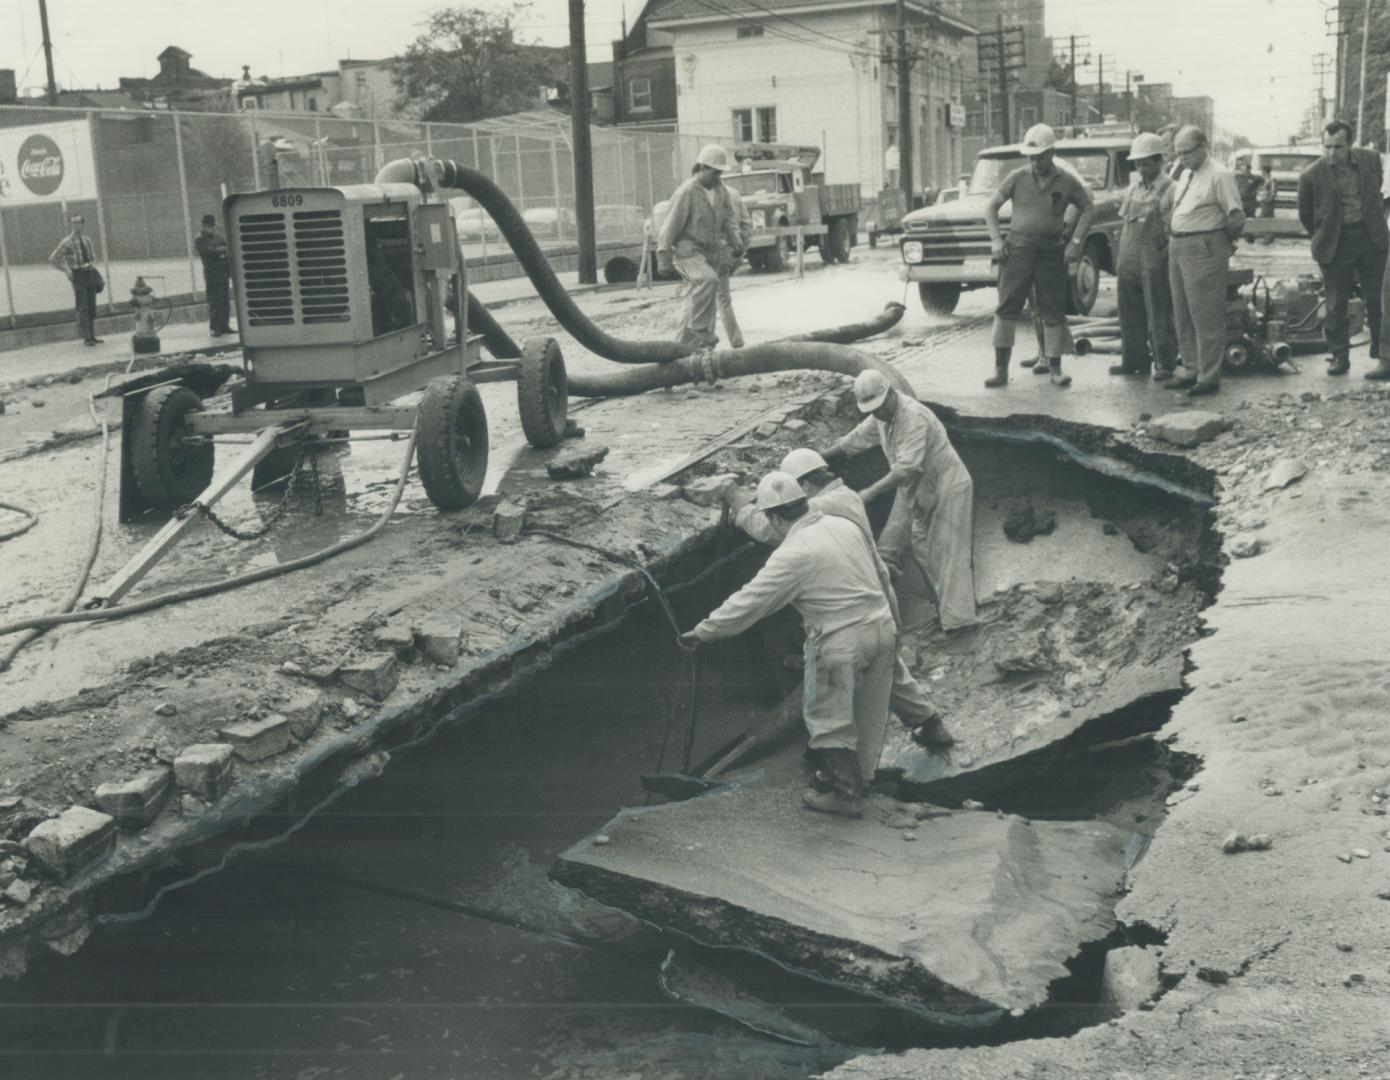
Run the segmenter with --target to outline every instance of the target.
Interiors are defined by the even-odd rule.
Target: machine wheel
[[[533,336],[524,342],[517,380],[517,399],[523,430],[529,443],[537,449],[552,447],[562,440],[566,426],[568,393],[566,372],[560,347],[554,338]]]
[[[826,254],[824,247],[828,244],[829,252],[835,261],[841,263],[847,263],[850,255],[851,245],[851,236],[848,223],[844,219],[832,221],[826,236],[821,241],[823,248],[822,255]]]
[[[1098,297],[1100,273],[1100,263],[1097,247],[1093,243],[1086,245],[1073,273],[1068,277],[1067,298],[1067,313],[1084,315],[1091,311]]]
[[[794,256],[794,242],[792,237],[782,235],[777,237],[774,245],[764,250],[763,263],[764,269],[770,272],[778,272],[783,271]],[[786,224],[779,223],[779,227]]]
[[[160,511],[171,512],[195,499],[211,482],[214,464],[214,447],[210,442],[191,444],[184,443],[184,421],[190,413],[201,410],[202,400],[194,391],[178,384],[154,388],[142,399],[131,436],[130,463],[138,489],[145,500]]]
[[[439,376],[427,384],[418,412],[418,439],[417,458],[421,480],[430,499],[440,510],[458,510],[471,505],[480,495],[486,475],[489,449],[487,423],[482,401],[475,386],[462,375]]]
[[[1246,373],[1253,369],[1261,358],[1260,349],[1247,337],[1242,336],[1227,342],[1223,356],[1223,369],[1229,372]]]
[[[939,315],[950,315],[955,310],[962,292],[962,285],[954,283],[919,282],[919,299],[925,311],[930,314]]]

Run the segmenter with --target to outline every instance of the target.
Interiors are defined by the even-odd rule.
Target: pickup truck
[[[997,265],[991,258],[985,208],[1004,176],[1027,161],[1018,145],[985,148],[976,158],[966,193],[956,200],[914,211],[903,219],[904,232],[899,242],[904,280],[917,282],[922,306],[933,315],[953,312],[963,291],[996,285]],[[1110,137],[1059,139],[1055,153],[1059,165],[1076,173],[1092,191],[1096,209],[1079,260],[1068,287],[1068,311],[1087,314],[1095,304],[1101,271],[1113,273],[1121,224],[1118,213],[1119,203],[1131,177],[1130,138]],[[999,219],[1006,236],[1011,204],[1004,203]],[[1075,209],[1069,209],[1069,219],[1075,219]]]
[[[1262,178],[1264,165],[1270,166],[1276,187],[1275,209],[1297,210],[1298,176],[1304,169],[1322,157],[1321,146],[1288,145],[1249,149],[1235,152],[1234,160],[1248,157],[1254,177]]]

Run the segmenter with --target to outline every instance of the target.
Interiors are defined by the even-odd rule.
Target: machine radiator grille
[[[342,212],[336,209],[295,211],[293,218],[296,271],[299,287],[301,320],[305,325],[349,321],[349,293]]]
[[[294,321],[293,284],[291,278],[289,246],[284,213],[265,213],[242,216],[238,222],[246,308],[252,326],[292,325]]]

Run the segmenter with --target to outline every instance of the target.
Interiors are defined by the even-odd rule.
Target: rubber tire
[[[612,284],[631,283],[637,280],[639,272],[637,264],[632,260],[623,256],[618,256],[609,260],[604,267],[605,283]]]
[[[192,390],[179,384],[154,388],[142,399],[131,436],[130,463],[140,495],[157,510],[171,512],[192,501],[207,488],[212,478],[214,466],[214,445],[207,443],[187,448],[173,444],[187,414],[201,410],[203,400]]]
[[[524,341],[517,378],[517,402],[523,430],[530,445],[540,450],[557,445],[563,438],[566,427],[568,394],[567,374],[558,341],[550,337],[532,337]]]
[[[769,272],[780,272],[785,270],[790,260],[794,255],[794,248],[788,250],[793,242],[791,236],[777,236],[775,245],[763,251],[763,268]],[[778,227],[785,226],[786,222],[781,222]]]
[[[1084,249],[1073,273],[1068,275],[1066,313],[1076,315],[1090,314],[1098,296],[1101,270],[1097,247],[1093,244],[1088,244]]]
[[[962,292],[962,286],[958,283],[919,282],[919,298],[923,308],[927,313],[935,315],[949,315],[954,312]]]
[[[481,397],[472,382],[460,375],[439,376],[428,383],[418,409],[417,462],[422,483],[429,498],[442,511],[465,509],[479,498],[486,475],[488,458],[488,434],[486,417]]]
[[[828,234],[821,239],[823,250],[828,246],[831,255],[836,262],[847,263],[850,255],[851,243],[850,229],[847,222],[843,220],[836,220],[831,223]]]
[[[836,260],[829,232],[824,235],[816,238],[816,244],[823,262],[828,265],[833,264]]]

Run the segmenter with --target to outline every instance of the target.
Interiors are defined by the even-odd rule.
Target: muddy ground
[[[843,1065],[841,1076],[1386,1076],[1390,1031],[1390,824],[1390,750],[1385,727],[1390,684],[1379,663],[1388,628],[1381,588],[1390,397],[1355,378],[1339,384],[1307,361],[1301,374],[1228,380],[1224,394],[1201,405],[1227,414],[1233,429],[1188,453],[1153,439],[1143,418],[1187,405],[1170,393],[1105,377],[1106,357],[1068,361],[1078,384],[1064,396],[1021,374],[1004,394],[983,394],[986,294],[970,294],[955,318],[937,321],[912,308],[901,327],[865,347],[900,364],[919,392],[966,428],[1017,425],[1051,430],[1090,450],[1166,468],[1176,480],[1217,495],[1220,580],[1194,573],[1198,552],[1159,552],[1129,575],[1083,575],[1048,567],[1047,545],[999,550],[1016,571],[981,583],[990,625],[1003,614],[1034,637],[1021,644],[1068,659],[1037,679],[1053,710],[1087,691],[1086,657],[1185,655],[1187,694],[1158,736],[1201,767],[1170,805],[1118,911],[1161,955],[1164,992],[1155,1004],[1074,1036],[987,1048],[907,1052]],[[114,859],[66,889],[43,879],[14,846],[5,849],[33,896],[0,912],[4,966],[16,974],[35,945],[70,952],[86,937],[91,887],[120,869],[150,872],[184,848],[169,874],[216,860],[185,847],[280,799],[366,778],[385,764],[375,748],[401,742],[546,661],[550,648],[603,625],[646,594],[646,582],[622,562],[533,533],[510,545],[489,536],[498,494],[462,514],[437,516],[414,483],[385,537],[328,565],[219,601],[163,610],[131,624],[63,630],[33,645],[7,674],[0,746],[0,817],[8,845],[69,803],[90,803],[94,785],[169,761],[184,745],[212,740],[227,722],[264,716],[318,694],[323,723],[284,755],[236,766],[238,786],[215,807],[177,794],[155,824],[123,840]],[[731,468],[755,477],[787,448],[851,423],[840,377],[796,374],[597,404],[574,414],[612,454],[593,479],[562,487],[543,480],[542,456],[521,448],[505,388],[489,388],[494,488],[528,507],[532,527],[582,541],[672,575],[713,537],[713,514],[662,485]],[[89,439],[0,464],[0,491],[41,513],[41,526],[7,545],[0,618],[46,610],[62,595],[83,543],[97,444]],[[296,506],[297,527],[242,546],[203,528],[148,586],[149,593],[300,554],[370,522],[384,503],[400,447],[375,442],[324,463],[327,515],[315,519],[312,498]],[[888,256],[863,252],[851,265],[790,279],[741,279],[737,300],[750,341],[860,317],[899,293]],[[387,627],[443,615],[460,620],[463,656],[452,669],[412,656],[383,702],[343,685],[344,662],[392,651]],[[972,692],[980,657],[965,638],[913,642],[919,670],[950,710]],[[613,333],[648,337],[673,323],[674,296],[605,294],[583,304]],[[94,582],[115,570],[150,530],[114,525],[114,499]],[[550,328],[538,304],[498,312],[515,337]],[[1221,841],[1232,831],[1270,834],[1271,849],[1224,854]],[[1268,472],[1284,457],[1300,460],[1307,475],[1267,491]],[[269,505],[243,493],[228,503],[232,516],[253,522]],[[1093,537],[1138,551],[1135,535],[1106,533],[1098,516]],[[86,408],[81,383],[62,399],[72,414]],[[1013,496],[980,507],[984,518],[1007,511]],[[977,723],[1008,725],[1007,716],[982,710]],[[594,363],[565,340],[571,363]]]

